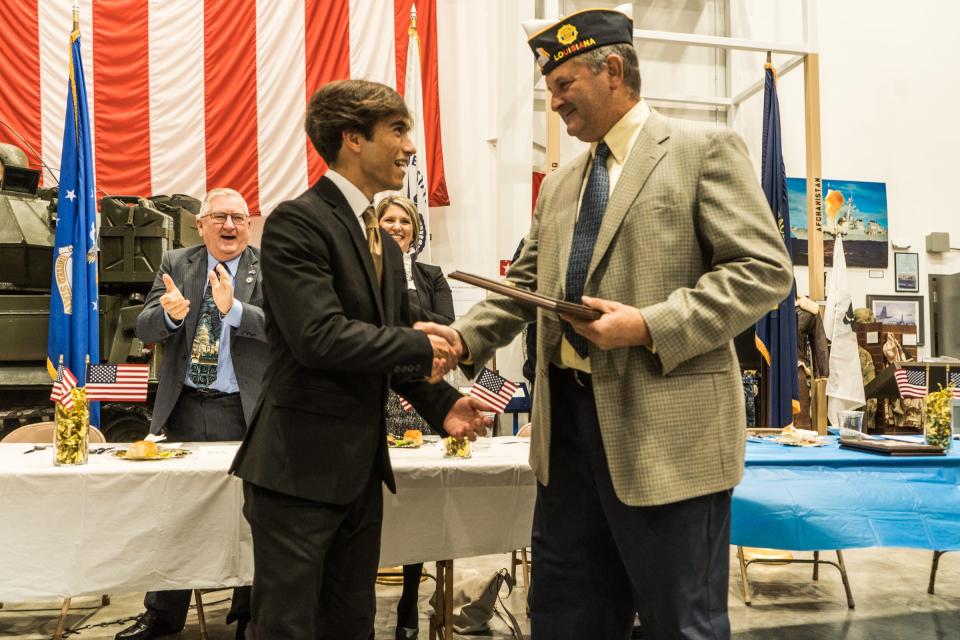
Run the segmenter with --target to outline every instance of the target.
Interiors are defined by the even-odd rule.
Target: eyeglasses
[[[216,212],[203,215],[202,218],[209,218],[213,224],[220,226],[224,225],[228,218],[232,219],[234,225],[238,227],[243,226],[248,222],[249,216],[248,214],[240,213],[228,213]]]

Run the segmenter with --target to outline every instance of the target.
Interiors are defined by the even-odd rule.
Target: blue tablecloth
[[[747,442],[745,477],[734,492],[731,538],[733,544],[758,547],[797,550],[841,549],[878,546],[960,550],[960,448],[957,442],[946,457],[889,457],[840,448],[835,441],[825,447],[813,448],[788,447],[770,442]]]

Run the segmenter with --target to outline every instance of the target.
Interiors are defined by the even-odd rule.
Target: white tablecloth
[[[0,444],[0,603],[94,594],[177,588],[209,588],[250,583],[253,571],[250,531],[242,515],[242,484],[226,473],[236,446],[187,445],[195,453],[180,459],[131,463],[108,454],[91,455],[89,465],[74,467],[54,467],[52,450],[24,454],[32,445]],[[447,460],[429,443],[419,450],[391,450],[399,494],[384,493],[384,522],[381,566],[498,553],[529,545],[536,482],[527,462],[529,445],[514,438],[496,438],[488,451],[476,451],[470,460]]]

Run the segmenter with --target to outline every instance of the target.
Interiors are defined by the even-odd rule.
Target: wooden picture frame
[[[871,294],[866,295],[866,305],[873,312],[877,322],[890,325],[903,324],[908,325],[912,324],[917,326],[916,346],[924,346],[924,297],[919,295],[915,296],[902,296]],[[915,346],[905,344],[902,346]]]
[[[919,253],[903,253],[899,252],[894,254],[895,276],[895,292],[919,292]]]

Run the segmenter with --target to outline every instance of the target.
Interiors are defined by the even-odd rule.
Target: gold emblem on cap
[[[578,32],[575,26],[571,24],[565,24],[557,31],[557,37],[559,44],[568,45],[574,42],[577,38]]]

